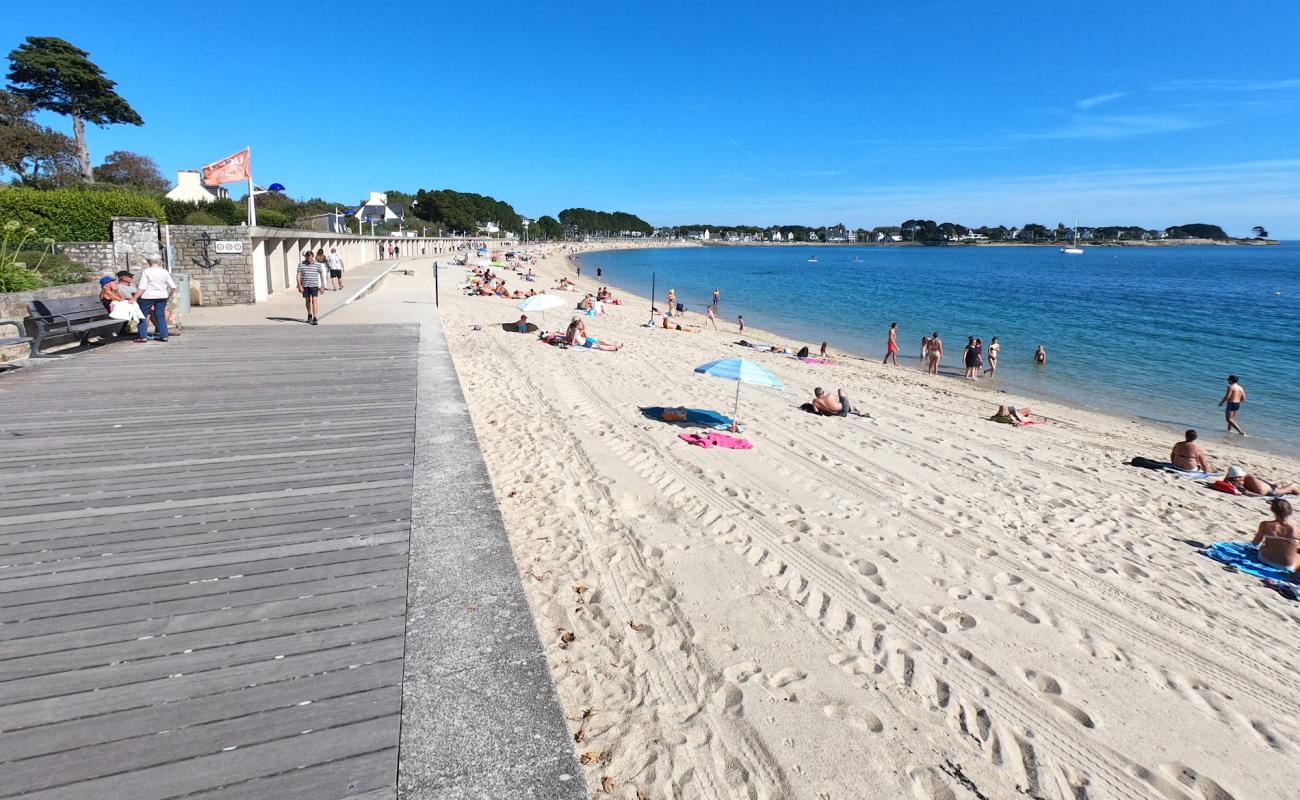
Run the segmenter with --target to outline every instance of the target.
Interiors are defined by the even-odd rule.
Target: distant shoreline
[[[1056,248],[1071,246],[1069,242],[1034,242],[1012,241],[977,242],[783,242],[757,241],[743,242],[712,240],[695,242],[702,246],[777,246],[781,247],[802,246],[835,247],[863,246],[880,247],[1041,247]],[[1232,239],[1228,240],[1206,239],[1168,239],[1143,241],[1138,240],[1085,243],[1078,245],[1083,248],[1208,246],[1268,246],[1280,244],[1280,240],[1268,239]]]

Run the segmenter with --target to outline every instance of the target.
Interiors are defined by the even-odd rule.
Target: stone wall
[[[15,319],[23,322],[28,316],[27,303],[32,300],[62,298],[92,295],[97,297],[100,290],[98,283],[70,284],[45,288],[26,292],[0,293],[0,319]],[[27,357],[29,350],[27,344],[14,347],[0,348],[0,361]],[[9,338],[16,335],[12,326],[0,327],[0,338]],[[26,335],[34,337],[35,329],[30,323],[26,323],[27,330]],[[76,340],[72,340],[71,345],[77,344]]]
[[[198,305],[222,305],[255,303],[253,271],[253,249],[248,226],[168,226],[166,234],[174,255],[173,274],[186,274],[190,276],[192,301]],[[242,253],[216,253],[217,241],[242,243]]]
[[[113,242],[65,242],[58,245],[59,250],[71,260],[84,265],[90,270],[97,272],[115,272],[123,268],[115,259]]]
[[[162,257],[162,249],[159,235],[160,227],[157,220],[149,217],[114,217],[112,223],[112,243],[115,263],[125,264],[127,269],[136,272],[144,268],[148,257]]]

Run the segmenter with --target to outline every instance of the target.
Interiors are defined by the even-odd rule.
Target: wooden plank
[[[395,795],[414,448],[416,326],[329,327],[310,331],[276,328],[196,331],[165,348],[105,347],[0,381],[0,441],[6,442],[0,482],[0,798],[177,797],[390,798]],[[102,374],[128,368],[138,384],[166,387],[150,399],[151,443],[147,470],[111,470],[87,454],[120,450],[140,399],[102,380]]]

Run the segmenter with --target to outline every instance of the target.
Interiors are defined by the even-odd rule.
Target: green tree
[[[88,58],[88,53],[58,37],[27,37],[26,41],[10,53],[9,89],[24,98],[33,107],[72,117],[81,176],[86,183],[94,183],[94,177],[89,150],[85,138],[85,121],[101,126],[112,124],[143,125],[142,117],[115,91],[116,83],[105,76],[102,70]]]
[[[12,92],[0,91],[0,167],[14,175],[16,183],[39,188],[51,188],[67,185],[76,181],[78,173],[74,142],[68,137],[35,122],[32,118],[34,111],[26,100]]]
[[[169,182],[164,178],[156,161],[152,157],[121,150],[111,152],[105,159],[104,163],[94,169],[94,178],[101,182],[132,187],[149,192],[163,192],[169,188]]]
[[[544,215],[537,220],[529,229],[530,238],[556,240],[562,240],[564,237],[564,228],[559,221],[553,217],[548,215]]]
[[[1252,232],[1257,239],[1267,239],[1269,236],[1268,230],[1258,225],[1252,228]]]

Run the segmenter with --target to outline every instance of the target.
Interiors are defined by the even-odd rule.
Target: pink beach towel
[[[827,365],[832,363],[829,358],[817,357],[803,357],[798,359],[802,362],[806,363]]]
[[[687,433],[679,434],[679,438],[686,442],[703,448],[718,447],[741,450],[753,449],[752,443],[745,439],[731,436],[723,433],[712,432],[707,434],[693,433]]]

